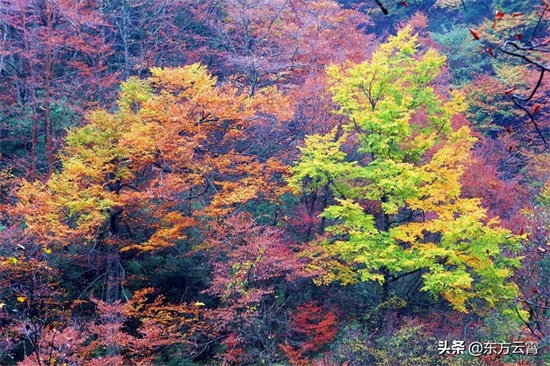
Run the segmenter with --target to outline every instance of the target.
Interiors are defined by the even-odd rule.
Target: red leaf
[[[505,13],[498,10],[496,10],[495,14],[495,18],[496,20],[500,20],[504,17]]]
[[[517,88],[513,87],[509,89],[508,88],[505,92],[505,95],[508,95],[514,92],[516,89]]]
[[[519,40],[522,40],[523,36],[522,34],[516,34],[516,38]]]
[[[469,28],[470,33],[471,33],[475,40],[480,40],[479,32],[473,29],[474,28]]]
[[[536,104],[531,113],[531,115],[534,115],[535,114],[540,110],[541,106],[540,104]]]
[[[401,1],[400,4],[407,7],[409,6],[407,2],[408,1]]]

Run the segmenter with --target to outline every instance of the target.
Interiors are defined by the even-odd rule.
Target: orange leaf
[[[508,95],[512,93],[516,90],[516,87],[511,87],[513,88],[508,89],[505,91],[505,95]]]

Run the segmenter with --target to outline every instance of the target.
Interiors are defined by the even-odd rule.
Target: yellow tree
[[[418,289],[446,298],[455,309],[466,311],[481,304],[495,306],[502,300],[514,300],[517,295],[517,286],[508,280],[520,260],[503,256],[503,247],[514,248],[517,244],[508,231],[500,228],[497,220],[488,220],[477,199],[461,197],[460,178],[475,140],[467,126],[452,128],[451,118],[466,109],[460,93],[452,92],[446,96],[436,93],[434,83],[446,59],[431,48],[421,53],[417,39],[408,26],[379,47],[368,62],[349,65],[345,68],[331,67],[328,71],[333,83],[332,90],[334,100],[339,106],[339,113],[347,117],[348,123],[326,135],[310,135],[301,149],[301,159],[292,169],[290,184],[296,191],[306,195],[330,189],[336,200],[321,213],[324,218],[331,220],[326,239],[320,240],[324,249],[316,248],[311,267],[324,272],[323,282],[338,279],[343,282],[376,281],[382,285],[382,302],[390,299],[392,283],[409,283],[409,296]],[[327,259],[327,254],[336,256],[341,263],[330,261],[331,269],[318,258]]]

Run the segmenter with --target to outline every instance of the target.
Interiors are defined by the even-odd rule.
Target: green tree
[[[480,43],[475,41],[469,31],[463,26],[452,26],[444,28],[442,32],[438,33],[430,33],[431,37],[442,46],[442,52],[446,55],[450,73],[453,78],[453,84],[461,86],[466,84],[474,79],[476,75],[482,74],[484,70],[490,69],[490,59],[484,52]]]
[[[389,300],[391,293],[390,284],[405,278],[411,278],[411,288],[442,296],[457,310],[464,311],[486,305],[495,306],[502,300],[515,299],[518,287],[509,281],[513,267],[519,266],[519,259],[503,256],[503,247],[515,248],[518,242],[494,220],[487,219],[478,199],[461,197],[460,177],[475,139],[467,126],[453,128],[451,121],[453,116],[465,110],[466,106],[460,94],[454,91],[445,96],[436,93],[435,82],[446,59],[431,48],[421,53],[417,39],[408,26],[377,49],[370,61],[342,68],[331,66],[328,71],[333,81],[332,92],[340,113],[348,118],[341,131],[336,129],[324,136],[315,135],[307,137],[300,161],[292,168],[289,183],[296,191],[306,194],[330,188],[336,199],[321,215],[334,223],[327,228],[327,239],[319,240],[325,251],[354,268],[358,281],[379,281],[383,288],[382,302]],[[354,282],[345,266],[331,268],[325,267],[325,282],[337,279],[346,282]],[[318,268],[324,267],[321,261],[313,261]]]

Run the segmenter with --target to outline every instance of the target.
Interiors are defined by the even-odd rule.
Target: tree
[[[452,127],[452,117],[466,108],[459,92],[453,91],[447,96],[437,94],[433,85],[446,59],[432,49],[420,52],[416,36],[412,35],[410,27],[405,27],[374,53],[370,61],[342,68],[333,66],[328,71],[333,80],[332,92],[340,113],[348,118],[341,131],[334,129],[330,134],[309,136],[301,150],[301,159],[291,170],[290,186],[304,195],[329,187],[336,200],[323,211],[322,216],[333,221],[327,229],[328,238],[320,240],[325,250],[354,268],[362,281],[378,281],[382,286],[382,302],[389,300],[391,283],[407,284],[402,295],[410,299],[420,290],[443,296],[456,309],[463,311],[505,303],[517,297],[517,286],[508,280],[519,263],[519,258],[507,258],[503,253],[504,248],[516,249],[516,242],[509,232],[499,227],[496,218],[488,221],[478,199],[462,197],[459,180],[475,140],[466,125],[456,129]],[[345,282],[354,281],[346,271]],[[325,273],[329,281],[334,278]]]
[[[111,247],[108,266],[110,273],[120,273],[119,251],[147,252],[169,247],[185,237],[184,231],[197,224],[196,217],[222,215],[231,211],[235,204],[262,196],[267,197],[277,191],[271,179],[283,171],[277,161],[260,162],[246,154],[245,130],[265,118],[255,114],[261,110],[266,119],[278,102],[285,101],[273,90],[260,93],[253,99],[241,94],[231,86],[217,87],[215,78],[208,75],[199,64],[180,69],[152,69],[153,76],[144,82],[133,78],[123,85],[119,104],[120,110],[113,114],[99,110],[89,115],[90,123],[69,133],[61,158],[63,168],[46,182],[25,182],[17,194],[19,201],[17,207],[12,207],[14,217],[20,216],[25,223],[27,233],[40,245],[58,249],[69,246],[98,245],[106,249]],[[113,302],[122,296],[119,286],[116,292],[107,291],[107,302]],[[120,285],[120,278],[114,285],[113,290]]]
[[[213,335],[224,338],[227,349],[222,358],[227,362],[231,361],[239,364],[256,363],[260,360],[272,362],[276,360],[278,351],[277,342],[286,332],[287,325],[285,316],[292,290],[296,289],[296,281],[306,275],[296,252],[292,250],[294,245],[283,236],[283,231],[275,227],[257,225],[249,214],[237,213],[229,216],[219,223],[212,223],[208,237],[203,246],[210,255],[213,271],[211,285],[206,291],[218,300],[219,306],[211,312],[210,316],[217,332]]]
[[[544,79],[545,74],[549,69],[547,65],[547,41],[548,31],[545,27],[545,21],[550,5],[546,0],[543,4],[534,6],[530,3],[524,3],[520,2],[509,8],[504,6],[496,9],[494,19],[487,19],[475,29],[470,28],[470,33],[476,40],[481,42],[489,55],[498,60],[504,57],[506,64],[495,67],[496,74],[502,77],[508,73],[508,78],[513,84],[505,93],[518,109],[528,118],[530,129],[526,129],[522,125],[514,126],[514,132],[520,129],[521,145],[538,154],[545,152],[550,146],[546,136],[548,128],[545,119],[539,117],[547,113],[544,111],[545,97],[541,92],[548,88]],[[528,67],[517,68],[518,63]]]
[[[17,201],[4,207],[9,216],[6,222],[12,232],[1,258],[8,261],[17,251],[15,235],[21,234],[29,243],[24,245],[37,256],[47,255],[48,261],[34,263],[31,258],[22,259],[18,266],[42,269],[49,265],[57,269],[68,261],[72,264],[72,271],[80,271],[80,276],[63,270],[63,284],[77,287],[63,289],[71,292],[71,298],[85,298],[95,295],[109,307],[121,300],[129,300],[133,294],[127,289],[125,265],[131,260],[139,260],[139,254],[173,250],[186,253],[202,239],[200,232],[208,221],[219,219],[244,202],[272,198],[281,194],[277,184],[284,169],[275,159],[260,161],[248,153],[247,130],[278,116],[285,117],[284,98],[274,89],[260,90],[252,97],[229,84],[217,87],[217,80],[208,74],[203,66],[196,64],[177,69],[151,69],[152,76],[146,80],[131,79],[123,85],[118,102],[119,110],[112,113],[99,109],[88,115],[89,123],[68,133],[65,146],[60,155],[62,167],[45,182],[22,181],[16,193]],[[39,282],[36,286],[48,287],[51,275],[43,282],[39,276],[28,276]],[[6,295],[12,303],[20,293],[12,291]],[[9,266],[1,270],[15,279]],[[76,275],[77,281],[69,279]]]
[[[333,342],[337,331],[338,323],[336,319],[336,315],[333,311],[328,312],[313,302],[309,302],[299,306],[291,316],[291,339],[287,339],[280,347],[293,365],[307,365],[312,363],[307,358],[307,353],[316,351]]]
[[[2,27],[3,41],[0,45],[0,68],[3,78],[1,86],[4,104],[0,112],[8,123],[0,125],[2,135],[9,135],[8,131],[16,131],[20,128],[25,129],[15,138],[11,137],[12,151],[22,149],[27,142],[25,135],[30,136],[31,154],[32,165],[19,168],[33,171],[38,158],[43,154],[47,171],[52,172],[54,161],[54,152],[66,127],[76,123],[76,117],[86,106],[86,99],[104,102],[116,79],[116,73],[106,76],[108,69],[106,62],[111,50],[105,39],[101,35],[106,26],[96,8],[88,1],[61,0],[49,1],[32,1],[10,0],[2,8],[2,19],[0,23]]]
[[[520,299],[528,311],[529,315],[522,318],[527,331],[537,339],[543,341],[550,333],[548,325],[548,311],[550,303],[550,287],[545,279],[550,272],[550,243],[548,239],[550,232],[550,226],[548,218],[550,214],[550,179],[543,186],[533,206],[524,210],[527,221],[524,229],[529,237],[529,245],[525,246],[523,253],[525,257],[522,267],[516,272],[516,278],[522,292]]]
[[[329,0],[309,1],[298,0],[256,1],[248,0],[244,1],[228,0],[219,1],[203,0],[193,10],[197,19],[207,25],[213,34],[211,47],[214,55],[219,54],[225,67],[224,73],[236,74],[250,89],[253,94],[256,89],[279,82],[291,80],[298,75],[307,75],[331,62],[341,62],[346,59],[356,59],[366,54],[371,39],[362,31],[367,20],[364,15],[356,11],[342,8],[334,1]],[[330,45],[337,41],[340,49],[335,53]]]
[[[123,0],[125,1],[116,0],[112,1],[101,1],[101,11],[105,19],[112,27],[106,36],[111,41],[116,52],[110,60],[110,64],[122,73],[123,80],[132,75],[146,76],[150,67],[173,67],[197,61],[196,53],[201,50],[194,50],[189,47],[188,43],[191,39],[189,28],[194,24],[189,8],[195,5],[183,0],[170,1],[166,0]]]
[[[182,354],[195,355],[196,346],[195,341],[200,338],[201,333],[209,331],[207,324],[201,321],[201,306],[194,304],[165,304],[162,296],[153,297],[153,289],[144,289],[136,292],[134,297],[127,303],[116,302],[111,304],[92,298],[90,302],[82,301],[77,306],[95,307],[95,314],[65,322],[53,322],[38,330],[32,322],[21,324],[22,333],[30,340],[22,360],[18,365],[50,365],[67,363],[72,364],[101,365],[106,363],[110,365],[143,364],[151,364],[163,356],[163,352],[176,345],[183,347]],[[19,328],[14,326],[9,330],[15,334]]]

